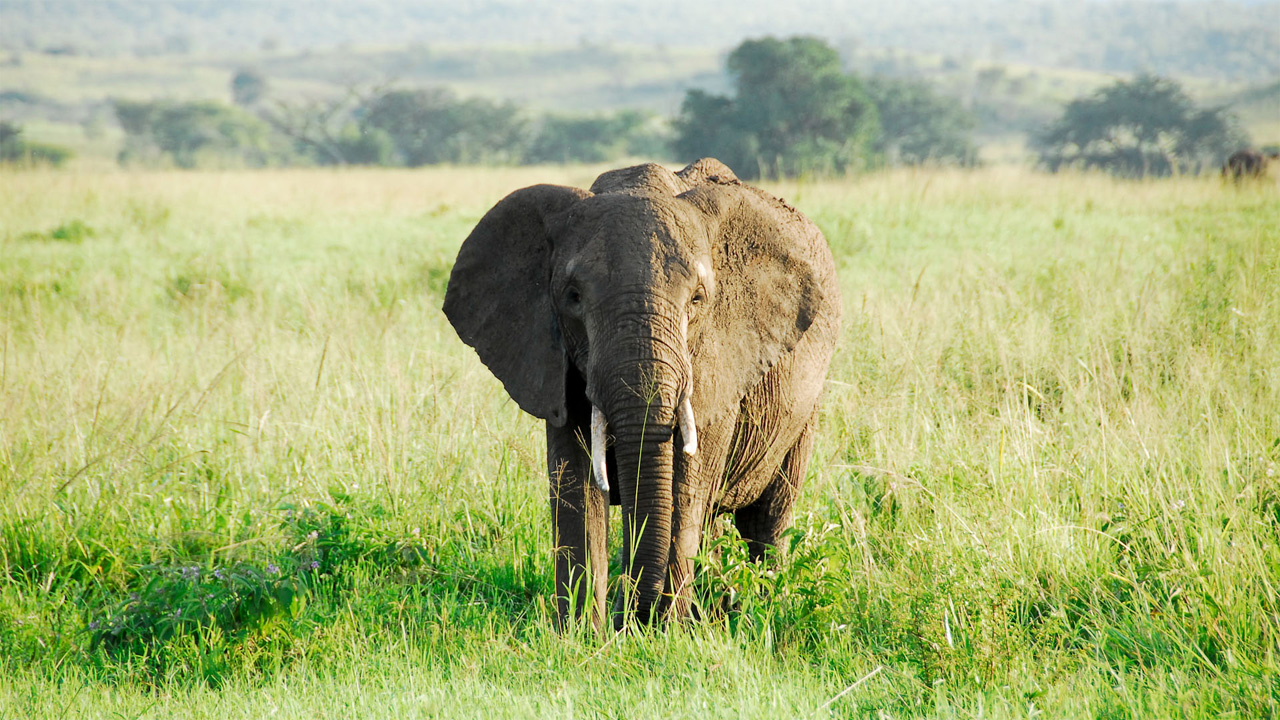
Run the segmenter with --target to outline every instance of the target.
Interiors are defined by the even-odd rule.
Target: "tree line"
[[[459,98],[444,89],[390,90],[336,99],[237,105],[208,101],[113,101],[115,114],[126,136],[119,158],[122,164],[171,164],[185,168],[222,164],[258,167],[289,165],[373,165],[415,167],[437,164],[521,164],[559,162],[594,162],[628,154],[643,154],[666,143],[658,118],[634,111],[585,116],[548,115],[531,120],[518,105],[479,98]]]
[[[745,41],[729,55],[728,68],[736,90],[735,97],[720,97],[698,90],[689,90],[678,117],[670,121],[633,109],[587,115],[549,114],[534,116],[516,104],[481,98],[462,98],[445,89],[349,88],[343,96],[305,101],[271,98],[269,79],[252,70],[240,70],[230,83],[234,105],[210,101],[114,101],[115,116],[126,134],[121,163],[171,163],[180,167],[232,163],[255,167],[290,164],[420,166],[438,164],[515,164],[601,162],[630,157],[683,161],[709,155],[721,158],[747,177],[840,172],[886,164],[973,163],[977,152],[969,136],[974,118],[955,100],[936,93],[927,83],[885,78],[863,79],[843,69],[837,52],[818,38],[766,39]]]
[[[252,70],[240,70],[231,81],[233,104],[210,101],[114,101],[114,111],[126,138],[119,156],[121,164],[172,164],[185,169],[212,164],[258,167],[296,164],[405,166],[480,164],[596,163],[632,157],[683,162],[706,156],[718,157],[747,179],[840,174],[878,167],[922,164],[965,166],[977,163],[973,116],[958,100],[938,93],[926,82],[872,75],[865,78],[845,68],[836,50],[815,37],[747,39],[725,59],[732,95],[719,95],[696,89],[687,91],[678,116],[670,120],[631,109],[591,115],[544,114],[536,117],[514,103],[458,96],[448,90],[351,87],[341,96],[307,100],[273,99],[268,78]],[[1031,138],[1038,166],[1053,172],[1068,168],[1096,169],[1127,177],[1198,173],[1217,166],[1234,150],[1248,145],[1248,138],[1226,107],[1199,108],[1176,81],[1144,73],[1068,103],[1060,117]],[[0,143],[4,156],[19,156],[16,127]]]

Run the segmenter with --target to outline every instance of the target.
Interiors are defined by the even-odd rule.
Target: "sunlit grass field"
[[[541,424],[519,412],[438,310],[455,249],[484,211],[512,189],[543,181],[587,186],[599,168],[221,173],[17,172],[0,173],[0,718],[856,717],[1109,718],[1280,717],[1280,189],[1273,183],[1234,188],[1206,178],[1137,183],[1011,170],[901,172],[771,186],[822,226],[837,258],[845,298],[845,333],[831,373],[818,444],[785,556],[774,570],[751,566],[731,533],[706,553],[699,588],[704,620],[609,637],[552,630],[550,544]]]

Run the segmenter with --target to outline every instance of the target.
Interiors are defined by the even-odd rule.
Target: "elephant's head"
[[[663,586],[673,510],[673,440],[678,428],[685,451],[695,451],[695,430],[736,409],[743,396],[806,331],[823,304],[821,266],[814,263],[813,243],[825,244],[815,227],[784,203],[740,182],[719,162],[705,159],[676,174],[652,164],[602,174],[589,190],[543,184],[515,191],[490,210],[464,242],[450,278],[443,309],[462,339],[472,346],[522,409],[558,427],[570,422],[585,426],[585,411],[595,416],[597,435],[603,437],[603,418],[612,431],[624,512],[643,533],[631,559],[642,612],[653,606]]]

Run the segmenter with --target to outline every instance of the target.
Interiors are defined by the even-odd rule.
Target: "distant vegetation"
[[[256,105],[252,111],[212,101],[114,101],[115,114],[127,137],[119,157],[121,164],[164,165],[192,168],[204,165],[259,167],[278,165],[379,165],[414,167],[443,164],[507,165],[566,162],[598,162],[630,155],[668,158],[666,127],[651,115],[635,111],[581,115],[549,115],[532,120],[524,109],[510,102],[495,102],[482,98],[460,98],[445,89],[381,90],[365,95],[357,91],[329,101],[284,101]]]
[[[731,98],[691,89],[686,96],[676,127],[675,154],[688,162],[702,156],[718,156],[746,178],[790,176],[809,173],[830,174],[882,163],[913,165],[928,163],[972,164],[976,154],[968,135],[974,121],[955,99],[939,96],[926,84],[874,77],[869,83],[842,69],[838,52],[817,38],[797,37],[784,40],[769,38],[744,41],[728,56],[727,67],[737,94]]]
[[[733,99],[691,89],[674,127],[653,114],[632,110],[584,114],[549,113],[538,116],[514,103],[459,96],[446,89],[396,89],[354,86],[327,100],[273,99],[268,78],[255,70],[238,70],[230,84],[236,106],[210,101],[114,101],[115,115],[126,137],[119,159],[124,164],[172,164],[185,169],[205,165],[258,167],[289,164],[421,166],[443,164],[520,164],[611,161],[627,157],[686,160],[717,156],[748,177],[838,173],[879,164],[971,163],[976,154],[968,135],[974,120],[954,99],[936,94],[925,84],[877,77],[869,83],[842,68],[837,51],[817,38],[746,40],[727,57],[737,94]]]
[[[879,128],[876,110],[860,79],[841,70],[839,55],[819,39],[798,37],[783,41],[772,38],[744,41],[729,55],[726,64],[737,94],[732,99],[695,90],[687,94],[677,125],[676,151],[682,160],[694,160],[701,156],[717,156],[746,177],[788,176],[812,172],[830,173],[849,169],[867,162],[871,143]]]
[[[212,101],[178,102],[167,101],[143,102],[119,100],[114,102],[116,116],[127,137],[119,158],[122,164],[135,163],[152,164],[161,157],[166,157],[179,167],[192,168],[216,158],[224,161],[230,158],[248,167],[262,167],[284,158],[283,152],[273,144],[267,126],[259,119],[240,109]]]
[[[634,157],[673,162],[697,154],[726,155],[748,175],[825,172],[881,166],[1041,161],[1041,140],[1068,104],[1138,71],[1176,81],[1200,107],[1226,107],[1261,145],[1280,140],[1280,3],[1094,2],[1079,7],[1055,0],[972,4],[940,0],[875,0],[859,14],[832,0],[798,0],[783,19],[760,0],[743,0],[732,15],[711,22],[712,6],[654,0],[641,8],[627,0],[571,14],[550,12],[547,0],[426,6],[406,0],[373,0],[355,9],[331,0],[309,2],[306,16],[283,16],[253,2],[227,2],[214,9],[190,0],[96,2],[61,0],[47,4],[0,4],[0,118],[24,128],[24,140],[66,146],[82,158],[189,167],[269,165],[608,162]],[[808,126],[756,97],[766,86],[742,90],[744,78],[725,61],[736,42],[765,35],[806,38],[824,49],[826,67],[811,67],[825,93],[847,84],[864,108]],[[113,100],[165,106],[170,114],[189,104],[186,128],[165,138],[121,126]],[[801,91],[782,82],[772,101]],[[371,112],[379,98],[386,106],[380,118]],[[1064,156],[1067,165],[1087,165],[1080,157]],[[1215,163],[1208,151],[1192,165]],[[823,114],[836,103],[822,96]]]
[[[44,164],[58,166],[64,163],[71,155],[69,150],[56,146],[28,141],[22,138],[22,128],[14,123],[0,121],[0,164]]]
[[[1125,177],[1165,176],[1176,173],[1200,173],[1207,167],[1215,169],[1234,149],[1247,145],[1248,139],[1238,128],[1235,118],[1221,108],[1198,108],[1176,81],[1142,74],[1131,81],[1120,80],[1088,97],[1075,100],[1068,104],[1062,116],[1036,138],[1041,163],[1051,170],[1069,167],[1101,169]]]

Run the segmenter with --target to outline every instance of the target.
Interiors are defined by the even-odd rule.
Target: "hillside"
[[[953,56],[1112,72],[1140,70],[1241,80],[1266,78],[1280,72],[1280,2],[1121,2],[913,0],[793,0],[783,14],[772,0],[739,0],[728,13],[723,3],[664,0],[574,3],[571,11],[557,0],[476,0],[471,2],[425,3],[414,0],[310,0],[304,3],[250,1],[50,0],[0,4],[0,50],[96,54],[237,53],[259,48],[300,49],[352,45],[463,43],[481,45],[570,45],[581,42],[725,49],[750,36],[812,34],[845,44],[947,54]]]
[[[112,98],[230,99],[230,78],[241,68],[254,68],[269,81],[269,102],[307,101],[374,87],[446,87],[462,95],[515,101],[531,112],[585,113],[637,108],[671,118],[690,88],[724,93],[723,53],[746,36],[810,33],[824,35],[858,73],[924,79],[973,110],[988,160],[1019,160],[1026,137],[1059,113],[1063,104],[1138,69],[1174,76],[1202,103],[1231,106],[1257,143],[1280,142],[1280,3],[1201,2],[965,3],[931,0],[848,4],[824,0],[802,0],[785,18],[761,1],[747,0],[729,15],[708,3],[681,4],[660,0],[648,5],[585,3],[570,14],[547,2],[471,2],[445,6],[392,0],[354,4],[325,0],[293,4],[56,0],[42,3],[0,3],[0,119],[24,125],[28,137],[69,146],[82,156],[114,158],[120,134],[109,104]]]

